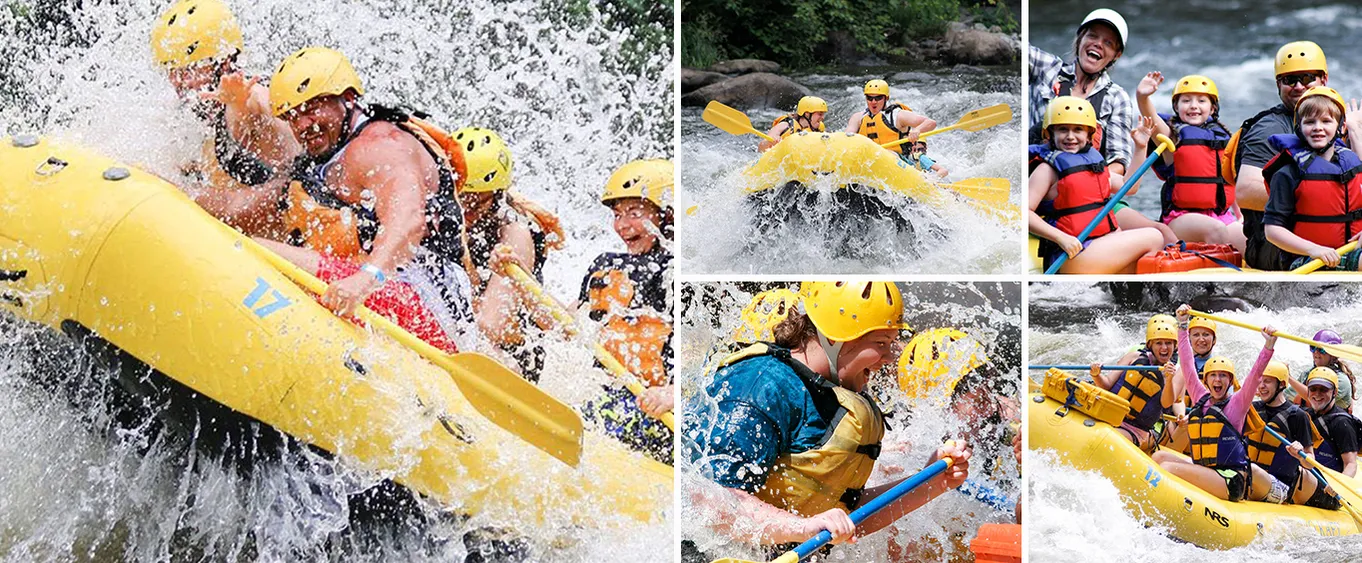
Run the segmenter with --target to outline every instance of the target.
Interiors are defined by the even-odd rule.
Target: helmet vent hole
[[[192,55],[196,51],[200,43],[196,41],[192,43],[186,47],[186,55]]]
[[[861,296],[862,300],[868,300],[872,295],[873,287],[873,283],[866,283],[863,289]]]
[[[491,171],[493,172],[490,172],[486,175],[485,176],[483,180],[485,182],[491,182],[496,175],[496,171]]]
[[[471,152],[475,146],[475,142],[471,140],[466,144],[465,151]]]
[[[174,15],[173,14],[167,22],[168,25],[174,25],[176,22],[178,18],[178,14]]]
[[[311,78],[309,77],[301,81],[298,86],[296,90],[299,93],[303,93],[307,89],[310,84]]]

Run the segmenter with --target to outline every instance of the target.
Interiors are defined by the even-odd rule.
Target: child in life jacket
[[[600,344],[647,387],[637,399],[621,385],[606,386],[604,395],[583,407],[585,418],[598,421],[605,430],[628,445],[668,464],[673,463],[672,433],[657,417],[672,410],[671,339],[672,334],[671,287],[671,265],[673,164],[666,160],[637,160],[618,168],[608,181],[601,201],[614,212],[614,229],[626,245],[627,253],[606,252],[597,257],[584,278],[578,303],[588,308],[590,318],[602,325],[598,334]]]
[[[1163,236],[1156,228],[1120,229],[1113,213],[1097,216],[1112,196],[1112,176],[1107,169],[1104,158],[1095,147],[1100,132],[1092,105],[1087,100],[1070,96],[1061,96],[1051,101],[1046,112],[1043,134],[1046,143],[1028,147],[1033,169],[1029,178],[1029,231],[1041,239],[1039,253],[1047,267],[1065,253],[1070,257],[1059,272],[1093,274],[1134,273],[1139,258],[1163,247]],[[1144,148],[1150,140],[1152,123],[1145,120],[1132,134],[1137,147],[1131,169],[1138,169],[1144,161]],[[1087,240],[1080,243],[1077,237],[1094,219],[1099,221]]]
[[[930,157],[926,155],[927,147],[927,142],[923,140],[914,141],[911,151],[902,157],[910,166],[922,172],[930,171],[936,173],[939,178],[944,178],[949,175],[949,170],[935,161]]]
[[[1151,97],[1165,79],[1160,72],[1150,72],[1141,80],[1136,92],[1141,115],[1154,119],[1155,132],[1169,136],[1176,144],[1178,151],[1163,154],[1152,167],[1158,177],[1164,180],[1161,197],[1162,209],[1160,220],[1171,227],[1180,240],[1232,245],[1243,253],[1246,240],[1242,231],[1242,215],[1235,200],[1234,184],[1226,182],[1221,171],[1221,158],[1232,133],[1218,120],[1220,106],[1217,86],[1210,78],[1199,75],[1188,75],[1178,80],[1172,94],[1173,114],[1156,114]]]
[[[1312,259],[1320,259],[1330,269],[1359,270],[1358,251],[1341,256],[1336,250],[1362,234],[1362,162],[1354,151],[1338,143],[1345,131],[1343,125],[1346,114],[1346,103],[1338,92],[1326,86],[1316,86],[1306,91],[1295,105],[1295,135],[1272,135],[1268,143],[1281,152],[1265,165],[1263,174],[1268,184],[1269,198],[1263,213],[1266,239],[1283,250],[1280,269],[1296,268]]]

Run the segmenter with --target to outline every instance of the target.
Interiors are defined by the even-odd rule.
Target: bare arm
[[[1236,200],[1242,208],[1259,211],[1264,210],[1268,200],[1268,194],[1261,168],[1254,166],[1241,164],[1236,178],[1235,193]]]
[[[902,132],[914,127],[919,134],[936,129],[937,122],[927,117],[912,111],[896,111],[895,115],[896,128],[897,126]]]
[[[521,291],[510,278],[494,267],[491,276],[475,304],[475,316],[481,330],[490,340],[500,345],[508,344],[521,333],[516,329],[517,323],[515,317],[525,306],[521,301]],[[521,223],[509,223],[502,228],[500,234],[500,243],[509,247],[514,260],[528,272],[535,261],[533,239],[529,229]]]
[[[1344,465],[1342,473],[1350,477],[1355,477],[1357,473],[1357,452],[1347,452],[1340,455]]]
[[[943,457],[949,456],[954,459],[953,464],[943,472],[866,518],[857,528],[857,535],[866,536],[886,527],[924,505],[928,502],[953,488],[960,486],[968,476],[968,469],[970,453],[964,444],[956,443],[944,446],[937,451],[928,462],[928,465]],[[862,504],[883,494],[904,480],[898,480],[894,482],[867,489],[861,501]]]
[[[712,515],[707,526],[712,530],[726,537],[768,545],[792,542],[802,542],[817,534],[823,527],[813,528],[817,518],[802,518],[765,502],[751,494],[739,489],[720,487],[720,491],[702,490],[710,487],[702,487],[692,492],[692,502],[703,507]],[[846,518],[844,511],[842,517]]]
[[[375,238],[367,262],[390,274],[398,267],[411,259],[426,233],[425,205],[426,195],[438,189],[438,171],[436,165],[416,139],[399,137],[395,128],[390,134],[374,137],[362,147],[354,147],[346,153],[344,171],[345,175],[344,186],[359,186],[364,190],[371,191],[374,197],[374,210],[382,227]]]
[[[847,125],[844,131],[847,133],[855,134],[859,132],[859,125],[864,111],[859,111],[854,113],[849,117]]]
[[[195,202],[213,216],[249,235],[275,239],[281,238],[283,231],[283,223],[278,207],[284,185],[288,179],[280,177],[263,184],[248,186],[225,187],[210,183],[192,195]]]
[[[225,120],[233,135],[251,152],[275,168],[280,168],[289,164],[301,153],[301,147],[286,122],[274,116],[269,105],[269,95],[267,87],[258,83],[255,79],[247,79],[239,73],[223,76],[220,97],[226,109]]]
[[[773,140],[767,140],[763,139],[758,146],[758,151],[763,152],[774,146],[781,141],[781,136],[783,132],[790,128],[789,123],[782,121],[770,129],[766,134]]]

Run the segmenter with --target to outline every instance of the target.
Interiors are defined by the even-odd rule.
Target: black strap
[[[1347,223],[1362,220],[1362,209],[1358,209],[1347,213],[1336,215],[1307,215],[1301,214],[1293,215],[1291,218],[1297,222],[1314,223]]]
[[[855,507],[858,503],[863,492],[864,488],[856,488],[852,489],[847,489],[840,498],[840,502],[844,504],[848,507]]]

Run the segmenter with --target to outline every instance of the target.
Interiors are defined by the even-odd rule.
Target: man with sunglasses
[[[1309,41],[1296,41],[1282,46],[1276,54],[1274,68],[1277,87],[1281,104],[1260,112],[1244,122],[1237,134],[1237,146],[1233,138],[1227,150],[1233,174],[1226,178],[1235,182],[1235,193],[1244,217],[1243,230],[1247,240],[1244,258],[1247,265],[1261,269],[1279,269],[1280,250],[1266,239],[1262,221],[1264,208],[1268,198],[1267,188],[1263,175],[1263,168],[1278,152],[1269,145],[1269,138],[1273,135],[1294,133],[1294,108],[1305,91],[1314,86],[1328,86],[1327,60],[1323,51],[1316,43]],[[1362,135],[1362,123],[1354,123],[1348,129],[1348,141],[1353,147],[1362,146],[1362,140],[1352,135]],[[1352,121],[1362,117],[1362,112],[1348,112],[1347,120]]]
[[[866,83],[864,89],[867,107],[864,111],[850,115],[845,131],[866,136],[880,145],[907,137],[915,142],[921,133],[933,130],[938,125],[935,121],[912,111],[909,107],[901,103],[889,101],[889,86],[885,80],[874,79]],[[903,156],[908,155],[911,142],[889,148]]]

